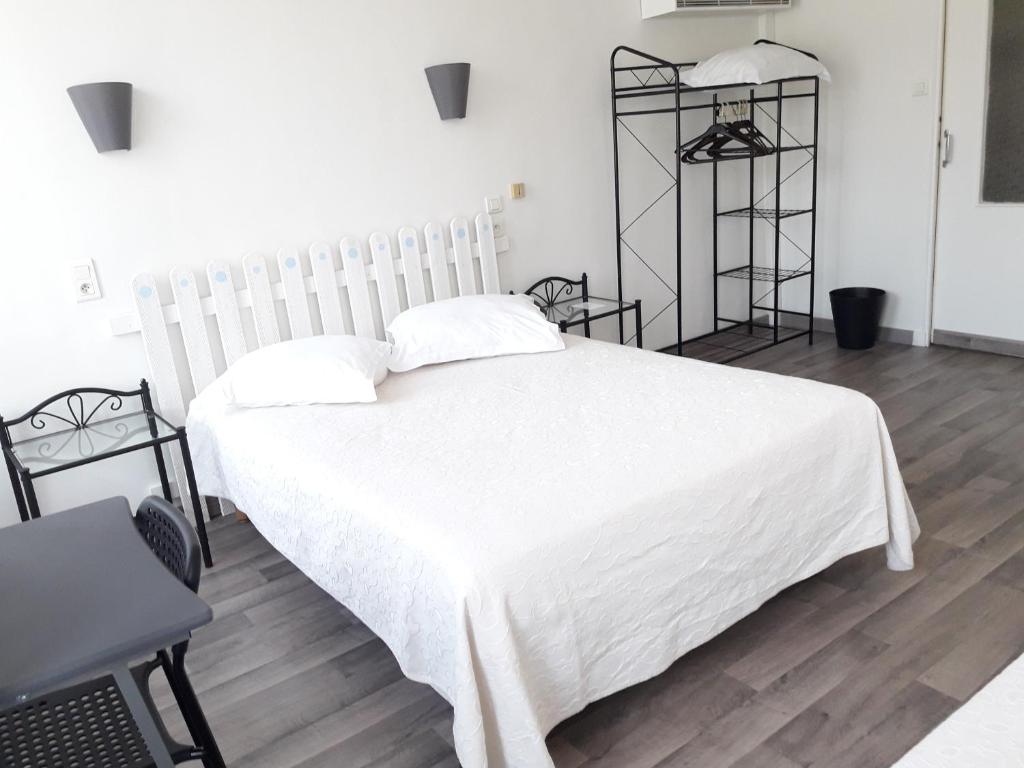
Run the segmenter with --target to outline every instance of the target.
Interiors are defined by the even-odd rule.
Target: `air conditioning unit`
[[[780,10],[790,8],[793,0],[641,0],[642,18],[652,18],[665,15],[686,12],[713,11],[753,11],[760,12]]]

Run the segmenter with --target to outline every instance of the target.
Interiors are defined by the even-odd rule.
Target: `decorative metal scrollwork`
[[[120,421],[103,427],[94,425],[87,429],[66,430],[53,435],[64,439],[52,442],[48,437],[40,438],[41,442],[35,446],[35,460],[57,465],[68,459],[67,449],[71,447],[71,454],[74,459],[90,458],[98,453],[116,450],[136,436],[148,434],[148,427],[139,427],[130,430],[128,424]],[[96,444],[100,438],[106,441]]]
[[[28,422],[31,427],[37,430],[47,429],[50,420],[62,422],[75,430],[83,429],[88,426],[95,416],[106,406],[108,413],[114,413],[120,410],[123,404],[122,396],[118,394],[98,392],[104,396],[86,413],[86,404],[81,392],[75,391],[68,394],[59,396],[38,406],[31,414]],[[67,412],[66,416],[57,408],[46,410],[55,403],[62,404]]]
[[[529,288],[525,293],[533,297],[542,310],[548,310],[558,302],[572,296],[576,286],[582,285],[582,281],[572,281],[566,278],[556,277],[551,277],[540,281]]]

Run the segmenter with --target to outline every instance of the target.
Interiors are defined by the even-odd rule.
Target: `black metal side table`
[[[172,498],[166,463],[162,450],[163,444],[175,442],[179,444],[204,562],[208,568],[213,564],[198,490],[194,474],[185,428],[173,425],[155,412],[147,381],[142,379],[138,390],[122,391],[92,387],[67,390],[47,399],[17,418],[5,420],[0,416],[0,442],[20,516],[23,522],[41,517],[34,486],[35,479],[149,447],[154,453],[164,498],[171,502]],[[139,410],[122,414],[122,409],[131,398],[138,398]],[[28,435],[25,439],[14,440],[11,429],[21,430]],[[46,431],[51,427],[60,427],[53,431]]]
[[[642,330],[641,299],[628,302],[590,295],[587,274],[583,273],[579,281],[557,276],[543,278],[526,290],[525,294],[531,296],[550,322],[556,323],[564,334],[571,327],[583,326],[585,337],[591,338],[591,322],[617,315],[619,327],[619,344],[635,339],[637,348],[642,348]],[[630,311],[634,311],[635,323],[635,336],[628,341],[625,337],[624,317]]]

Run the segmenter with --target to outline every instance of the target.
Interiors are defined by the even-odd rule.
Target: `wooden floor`
[[[810,766],[871,768],[892,763],[1024,649],[1024,360],[935,347],[926,350],[885,344],[869,352],[840,352],[826,335],[812,348],[800,340],[741,361],[743,365],[845,385],[871,395],[882,407],[924,533],[917,545],[918,568],[905,574],[887,571],[880,549],[853,556],[775,598],[750,617],[676,663],[661,676],[596,703],[555,729],[548,741],[557,766],[748,768]],[[259,768],[387,766],[391,768],[458,766],[451,747],[451,709],[429,688],[404,679],[388,649],[342,607],[311,584],[246,525],[226,520],[215,523],[212,539],[218,565],[204,575],[201,594],[215,606],[216,622],[196,635],[189,657],[192,676],[230,766]]]

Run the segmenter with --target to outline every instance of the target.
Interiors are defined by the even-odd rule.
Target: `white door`
[[[1024,89],[1024,0],[947,0],[945,79],[943,98],[943,167],[940,174],[933,312],[934,339],[941,343],[943,332],[1024,342]],[[991,78],[989,68],[991,39],[993,52]]]

